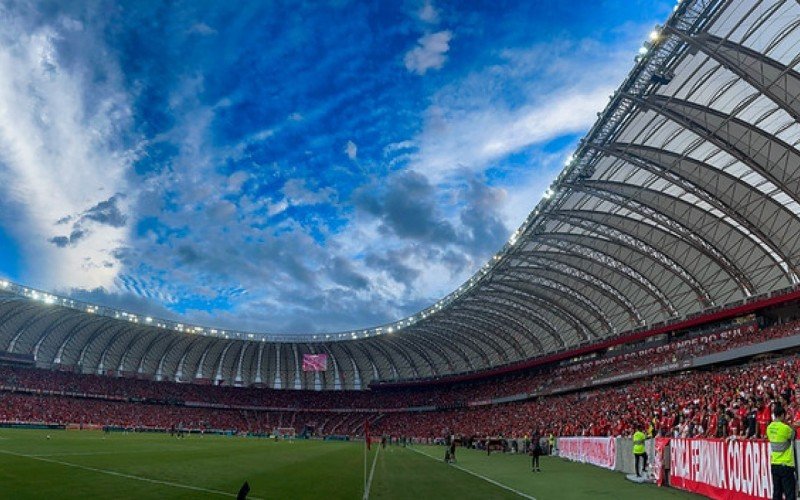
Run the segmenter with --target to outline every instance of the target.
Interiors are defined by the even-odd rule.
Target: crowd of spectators
[[[278,428],[293,428],[298,432],[308,428],[312,434],[354,434],[363,427],[364,414],[343,412],[265,411],[218,409],[172,405],[162,405],[47,395],[20,393],[0,392],[0,422],[13,423],[57,424],[84,427],[116,427],[128,429],[156,429],[167,430],[173,428],[195,431],[225,431],[261,434],[267,434]],[[376,418],[377,414],[370,414],[367,418]]]
[[[684,337],[665,343],[650,343],[546,369],[487,380],[451,385],[357,391],[304,391],[216,386],[144,380],[7,366],[0,366],[0,421],[168,428],[177,424],[196,429],[210,428],[262,433],[277,427],[313,428],[318,434],[356,434],[366,417],[375,421],[376,432],[427,438],[447,434],[522,436],[534,429],[560,434],[627,435],[636,425],[661,434],[739,436],[759,435],[770,401],[781,400],[800,416],[800,407],[794,399],[795,380],[787,374],[799,366],[797,358],[763,364],[645,379],[605,389],[588,389],[563,395],[552,395],[560,389],[575,389],[607,376],[633,372],[640,369],[798,333],[800,323],[794,322],[758,330],[749,328],[745,334]],[[497,405],[488,404],[493,397],[526,394],[540,399]],[[432,405],[438,410],[409,412],[402,409]],[[754,418],[761,417],[753,433]]]
[[[376,425],[376,432],[388,432],[403,435],[426,437],[455,433],[467,436],[492,436],[521,437],[534,431],[559,435],[630,436],[637,428],[655,435],[694,437],[763,437],[773,403],[779,403],[789,410],[788,414],[800,424],[800,357],[792,356],[775,360],[708,371],[694,371],[645,379],[617,386],[564,395],[548,396],[525,402],[414,414],[396,413],[385,415]]]

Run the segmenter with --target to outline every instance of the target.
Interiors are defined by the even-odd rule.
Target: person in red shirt
[[[719,418],[717,413],[713,411],[713,407],[709,405],[708,410],[706,428],[706,436],[713,438],[718,438],[723,437],[718,431],[718,422]],[[720,412],[724,411],[721,406]]]
[[[736,416],[740,419],[743,423],[748,413],[747,405],[746,401],[740,398],[740,402],[734,404]]]
[[[800,406],[797,406],[795,410],[793,412],[789,413],[791,415],[790,419],[794,422],[794,428],[795,426],[796,433],[800,433]]]
[[[742,433],[742,419],[738,415],[732,411],[728,411],[728,437],[739,437]]]
[[[660,432],[662,436],[671,437],[672,435],[673,425],[674,419],[669,413],[665,412],[661,418],[659,428],[660,426]]]
[[[762,405],[757,414],[758,433],[757,437],[762,438],[766,437],[766,431],[767,427],[772,420],[771,407],[771,403],[767,401],[763,401]]]

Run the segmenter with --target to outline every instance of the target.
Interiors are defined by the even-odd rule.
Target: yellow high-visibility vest
[[[636,431],[633,436],[633,453],[637,455],[645,453],[645,434],[640,431]]]
[[[794,446],[793,448],[795,433],[793,428],[783,422],[773,421],[767,428],[767,437],[769,441],[771,454],[770,461],[771,465],[782,465],[794,467]]]

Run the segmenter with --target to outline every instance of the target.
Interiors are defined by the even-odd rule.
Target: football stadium
[[[334,232],[333,223],[286,248],[279,237],[300,227],[287,221],[257,243],[260,252],[283,256],[274,267],[259,270],[216,209],[187,209],[189,219],[232,246],[222,257],[179,244],[195,226],[174,222],[189,197],[173,187],[187,153],[177,153],[156,173],[141,165],[169,154],[152,146],[193,134],[210,119],[241,123],[236,97],[191,112],[186,125],[155,133],[174,124],[164,111],[151,111],[140,142],[125,150],[144,151],[135,162],[123,154],[84,155],[104,164],[95,177],[90,162],[71,164],[84,141],[57,142],[60,116],[77,114],[66,96],[55,106],[45,94],[72,88],[97,115],[85,125],[86,145],[139,116],[114,104],[108,85],[129,81],[152,109],[161,104],[176,115],[238,74],[206,74],[176,97],[157,96],[129,65],[168,81],[175,69],[157,64],[163,39],[180,36],[200,48],[179,58],[245,51],[226,37],[227,30],[249,32],[230,11],[182,30],[169,28],[178,16],[166,3],[158,14],[132,2],[77,6],[1,3],[0,56],[0,179],[10,187],[0,205],[0,362],[0,498],[10,498],[486,499],[797,498],[796,428],[800,430],[800,2],[793,0],[684,0],[659,7],[664,14],[638,41],[588,125],[559,147],[567,149],[541,198],[526,196],[520,226],[462,274],[443,296],[407,302],[403,316],[360,313],[327,322],[317,311],[340,309],[359,293],[367,311],[387,311],[382,304],[409,295],[371,295],[363,290],[392,289],[388,270],[371,282],[355,272],[373,262],[408,263],[397,247],[380,260],[346,235],[329,249],[363,248],[328,260],[336,287],[323,299],[298,289],[305,308],[287,330],[254,327],[249,315],[231,305],[259,292],[249,279],[287,290],[297,278],[290,257],[309,259]],[[456,27],[454,4],[415,2],[409,36],[420,41],[396,63],[410,82],[443,78],[471,34]],[[439,205],[410,205],[428,191],[418,187],[398,195],[400,169],[354,191],[364,214],[385,211],[364,248],[404,238]],[[210,174],[196,174],[194,199],[222,195],[241,222],[252,210],[278,217],[321,203],[325,186],[308,172],[303,184],[284,184],[285,203],[247,207],[231,194],[260,184],[228,170],[224,182]],[[96,46],[90,34],[102,22],[102,33],[145,55],[109,70],[86,71],[74,88],[64,81]],[[309,109],[226,150],[212,171],[246,160],[251,168],[280,149],[254,150],[317,115]],[[11,242],[27,213],[55,213],[46,227],[69,235],[44,240],[42,254]],[[134,195],[112,190],[133,178],[165,198],[136,205],[146,212],[131,230],[153,247],[117,243],[132,220]],[[93,208],[70,211],[69,186],[95,185],[117,179]],[[592,69],[620,63],[611,53],[593,45],[584,75],[573,65],[574,79],[606,78]],[[373,136],[333,146],[345,162],[366,164]],[[431,249],[412,276],[441,287],[440,258]],[[56,181],[31,166],[43,148],[67,162]],[[435,173],[429,168],[430,186],[472,185],[466,169]],[[150,18],[159,36],[131,35],[115,25],[122,18]],[[201,276],[207,298],[185,305],[176,284]],[[119,288],[140,297],[137,303],[113,302],[101,281],[112,275]],[[290,307],[264,294],[251,306],[267,319]],[[461,241],[458,227],[437,224],[430,241]],[[258,72],[265,87],[281,87],[280,64]],[[45,186],[18,204],[13,190],[22,185]],[[564,119],[557,106],[526,130]],[[447,85],[437,110],[463,95]],[[243,282],[240,288],[204,286],[214,278]],[[513,134],[484,147],[512,151]],[[207,138],[199,135],[189,159],[197,164]],[[30,128],[49,131],[27,149]],[[25,61],[35,61],[35,75],[24,85]],[[622,2],[613,14],[642,7],[638,2]],[[395,204],[405,225],[390,229]],[[114,160],[131,167],[125,176],[114,170]],[[209,272],[226,264],[240,275]],[[459,217],[467,225],[484,205]],[[29,122],[20,109],[32,107],[37,118]],[[584,50],[571,45],[563,63]],[[254,263],[241,268],[237,250]],[[330,17],[330,26],[358,16]],[[509,71],[509,83],[528,77]],[[494,90],[483,82],[476,97]],[[242,55],[237,64],[261,64]],[[474,152],[467,136],[458,146]],[[340,32],[342,45],[356,42]]]

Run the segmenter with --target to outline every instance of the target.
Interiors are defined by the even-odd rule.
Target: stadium
[[[504,246],[453,292],[412,315],[380,326],[325,333],[281,334],[209,326],[117,308],[0,279],[0,497],[7,498],[457,498],[775,498],[767,429],[781,407],[790,426],[800,426],[800,3],[794,0],[681,0],[645,41],[630,68],[545,194]],[[646,461],[641,471],[634,455],[635,433],[645,433]]]

